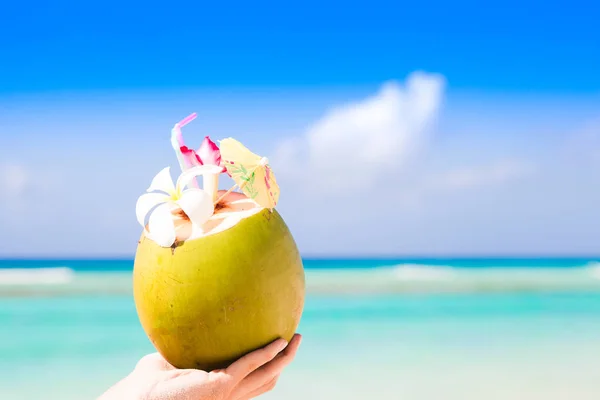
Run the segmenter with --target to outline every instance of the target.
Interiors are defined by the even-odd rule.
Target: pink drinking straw
[[[188,124],[192,121],[197,117],[197,113],[193,113],[176,123],[172,130],[172,136],[171,141],[181,168],[182,172],[191,166],[185,160],[185,158],[181,152],[180,147],[184,145],[181,129],[184,126]],[[198,187],[196,180],[194,179],[189,183],[194,187]]]
[[[181,129],[183,127],[192,121],[197,117],[197,113],[193,113],[188,116],[182,120],[175,124],[174,128],[173,129],[175,132],[177,140],[179,146],[183,146],[184,144]],[[177,148],[176,151],[178,151]]]
[[[192,121],[197,117],[197,113],[193,113],[191,114],[176,124],[177,125],[180,127],[182,127],[186,125]]]

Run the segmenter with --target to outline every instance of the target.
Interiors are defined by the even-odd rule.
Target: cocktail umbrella
[[[256,202],[259,206],[272,209],[276,206],[279,198],[280,191],[274,175],[269,165],[268,159],[255,154],[248,149],[238,141],[232,138],[228,138],[220,141],[220,150],[223,164],[236,184],[218,200],[220,200],[237,187],[251,199]]]

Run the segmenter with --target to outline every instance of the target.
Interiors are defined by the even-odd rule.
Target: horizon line
[[[490,253],[486,254],[401,254],[395,255],[373,254],[342,255],[340,254],[311,254],[301,255],[302,260],[338,260],[342,261],[347,260],[381,260],[385,261],[396,260],[432,260],[441,259],[445,260],[454,259],[540,259],[600,259],[600,254],[571,254],[567,253],[555,254],[497,254]],[[52,255],[44,256],[30,256],[18,255],[4,256],[0,255],[0,262],[11,261],[133,261],[136,255],[126,255],[98,256],[92,255],[70,256],[56,256]]]

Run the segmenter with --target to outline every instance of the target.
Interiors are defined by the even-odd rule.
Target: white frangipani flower
[[[176,241],[176,234],[173,210],[179,208],[186,214],[192,224],[193,230],[198,230],[214,214],[214,207],[212,195],[199,188],[186,188],[197,176],[207,174],[217,174],[221,173],[221,167],[210,165],[204,165],[191,168],[183,172],[179,177],[175,185],[170,174],[170,168],[166,167],[156,175],[146,193],[139,197],[136,206],[136,214],[138,222],[145,228],[148,215],[148,236],[162,247],[171,247]]]

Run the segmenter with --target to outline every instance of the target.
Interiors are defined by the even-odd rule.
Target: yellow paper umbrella
[[[273,173],[268,163],[268,159],[257,155],[253,153],[238,141],[232,138],[228,138],[220,141],[220,149],[223,165],[227,170],[236,184],[227,193],[231,192],[235,187],[239,187],[247,196],[256,202],[259,206],[272,209],[277,205],[280,190]],[[226,196],[224,194],[221,199]]]

